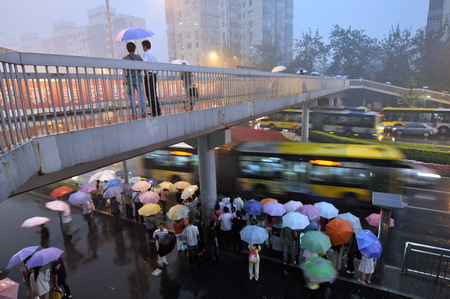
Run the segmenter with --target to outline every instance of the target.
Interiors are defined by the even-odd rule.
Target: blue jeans
[[[145,95],[143,84],[142,82],[133,82],[131,83],[127,83],[127,90],[133,115],[135,118],[136,114],[135,92],[135,90],[138,94],[141,117],[145,117],[146,116],[146,112]]]

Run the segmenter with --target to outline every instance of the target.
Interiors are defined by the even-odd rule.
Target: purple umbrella
[[[304,206],[296,210],[296,212],[299,212],[308,217],[309,220],[315,219],[320,217],[320,211],[317,207],[307,204],[309,205],[304,205]]]
[[[109,189],[103,194],[103,198],[107,198],[105,199],[111,198],[117,196],[123,192],[123,189],[120,187],[113,187]]]
[[[119,41],[134,40],[153,36],[155,34],[154,33],[144,28],[138,27],[131,27],[133,28],[129,28],[121,30],[117,35],[115,39],[115,41]]]
[[[12,256],[6,268],[7,270],[22,262],[27,258],[36,252],[36,250],[40,247],[38,246],[30,246],[22,249]]]
[[[263,206],[262,205],[259,201],[251,200],[250,201],[246,201],[243,206],[243,208],[248,214],[253,215],[259,216],[261,214],[263,210]]]
[[[105,187],[108,189],[114,187],[118,187],[122,185],[122,181],[119,179],[115,179],[111,180],[107,182]]]
[[[88,201],[91,200],[91,196],[89,193],[78,191],[78,192],[71,194],[68,201],[72,204],[77,205],[83,204]]]
[[[88,193],[93,191],[96,190],[96,185],[94,184],[84,184],[86,185],[82,185],[80,189],[79,190],[79,191]]]
[[[272,216],[281,216],[285,214],[286,212],[284,205],[277,202],[270,202],[264,205],[263,204],[263,209],[264,213],[265,213]]]
[[[60,257],[63,252],[61,249],[53,247],[49,247],[36,252],[29,260],[26,264],[27,268],[31,268],[45,265],[51,262]]]

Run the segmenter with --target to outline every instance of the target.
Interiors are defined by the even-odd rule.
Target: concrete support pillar
[[[205,223],[208,223],[215,206],[217,197],[216,163],[215,147],[231,142],[230,130],[222,130],[207,135],[201,136],[196,139],[199,164],[199,177],[202,208],[202,212]]]
[[[343,106],[343,102],[341,96],[339,95],[336,99],[336,105],[337,107],[341,107]]]
[[[124,183],[127,184],[129,183],[128,169],[127,165],[127,161],[125,160],[121,163],[123,163],[124,181]]]
[[[308,103],[304,103],[306,104],[303,104],[302,117],[301,137],[301,142],[308,142],[309,140],[309,107]]]
[[[329,102],[328,106],[330,107],[334,107],[335,106],[334,103],[334,96],[330,96],[329,98]]]
[[[381,208],[381,215],[382,213],[380,224],[378,230],[378,237],[383,248],[383,252],[381,256],[377,261],[375,272],[376,273],[375,277],[375,281],[381,283],[383,277],[385,261],[387,254],[387,250],[389,230],[390,221],[392,213],[392,209],[386,208]]]

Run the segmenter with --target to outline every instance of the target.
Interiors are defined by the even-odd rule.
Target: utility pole
[[[109,45],[111,53],[111,58],[115,58],[114,47],[112,33],[112,25],[111,20],[110,9],[109,0],[105,0],[107,12],[108,29],[109,33]]]

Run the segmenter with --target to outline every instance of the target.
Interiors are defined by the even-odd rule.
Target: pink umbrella
[[[152,191],[148,191],[144,193],[143,192],[140,196],[139,194],[139,199],[142,203],[146,204],[151,203],[158,203],[158,202],[160,199],[159,195],[156,193]]]
[[[365,220],[372,226],[379,227],[381,219],[381,215],[379,214],[374,213],[365,218]],[[389,225],[390,227],[394,227],[394,219],[391,218],[390,221]]]
[[[299,212],[304,215],[307,216],[310,221],[313,219],[319,218],[320,216],[320,209],[312,205],[308,204],[309,205],[305,205],[295,211],[298,212]]]
[[[96,190],[96,184],[85,184],[84,186],[83,184],[79,190],[80,191],[84,192],[89,193],[95,190]]]
[[[19,283],[16,282],[8,278],[7,278],[0,280],[0,298],[5,299],[17,299],[18,295]]]
[[[33,217],[24,221],[21,227],[28,228],[34,227],[43,224],[44,224],[51,220],[50,219],[46,217]]]
[[[61,211],[59,212],[71,210],[70,209],[70,206],[66,203],[60,200],[55,200],[53,201],[48,202],[44,205],[49,209],[55,211]]]

